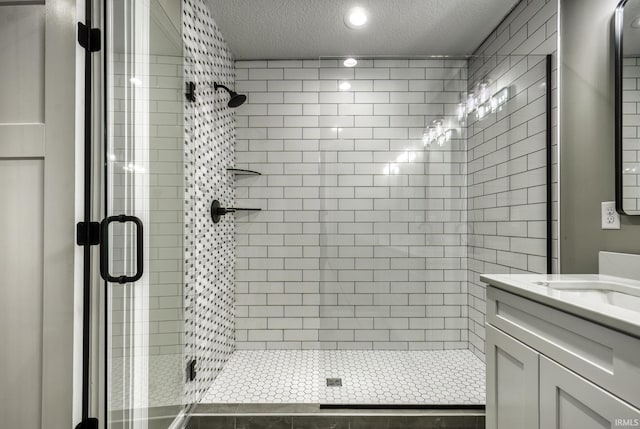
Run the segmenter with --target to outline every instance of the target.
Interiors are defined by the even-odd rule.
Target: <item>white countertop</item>
[[[640,281],[600,274],[582,275],[557,274],[553,275],[535,274],[500,274],[498,275],[481,275],[480,280],[497,288],[532,300],[634,336],[640,338],[640,307],[636,311],[601,302],[595,302],[578,296],[569,298],[557,295],[557,290],[548,286],[536,284],[535,282],[562,281],[590,282],[597,281],[601,282],[620,283],[637,289],[640,297]]]

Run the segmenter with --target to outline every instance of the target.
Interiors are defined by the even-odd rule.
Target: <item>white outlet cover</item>
[[[620,229],[620,217],[616,210],[615,205],[615,201],[611,201],[607,202],[601,202],[601,223],[602,229]]]

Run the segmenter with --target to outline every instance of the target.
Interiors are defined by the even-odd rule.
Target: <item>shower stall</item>
[[[336,409],[383,408],[483,410],[485,402],[484,345],[484,285],[478,280],[481,273],[551,272],[553,265],[552,123],[554,72],[551,57],[487,38],[474,55],[462,57],[427,57],[367,56],[280,60],[236,61],[215,23],[213,13],[203,0],[105,2],[105,75],[104,215],[126,214],[139,218],[144,228],[119,220],[108,226],[107,280],[102,308],[105,329],[103,413],[109,427],[173,427],[188,416],[259,408],[263,413],[290,404]],[[144,266],[142,277],[131,279]]]

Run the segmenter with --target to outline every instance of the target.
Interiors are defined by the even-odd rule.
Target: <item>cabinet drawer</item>
[[[529,300],[490,286],[487,291],[487,322],[509,334],[531,347],[576,372],[619,397],[638,407],[640,404],[640,340],[550,307]]]

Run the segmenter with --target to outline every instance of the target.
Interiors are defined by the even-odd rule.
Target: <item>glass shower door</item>
[[[325,390],[325,406],[407,407],[480,406],[484,403],[484,364],[476,356],[484,353],[485,288],[479,279],[481,273],[504,273],[545,272],[552,238],[547,210],[551,208],[549,109],[548,59],[540,55],[494,55],[468,58],[432,57],[320,58],[318,107],[320,175],[320,330],[322,378],[341,380]]]
[[[183,339],[184,326],[183,231],[184,88],[180,5],[150,0],[132,2],[120,0],[106,3],[106,86],[105,196],[105,215],[112,223],[103,223],[103,247],[101,270],[110,279],[106,284],[106,369],[107,373],[106,416],[108,428],[167,428],[181,415],[185,404],[183,391],[187,376]]]
[[[372,58],[320,58],[321,102],[324,110],[337,112],[337,116],[320,117],[325,127],[320,145],[323,151],[322,175],[323,183],[321,286],[324,360],[322,367],[328,377],[341,377],[342,388],[327,388],[326,405],[419,407],[433,402],[432,392],[443,387],[431,381],[447,377],[436,369],[457,356],[434,355],[431,350],[466,347],[464,317],[466,292],[463,288],[465,270],[465,129],[456,116],[456,106],[466,90],[466,59],[376,57]],[[435,121],[441,124],[443,134],[441,142],[429,145],[423,140],[424,130]]]

